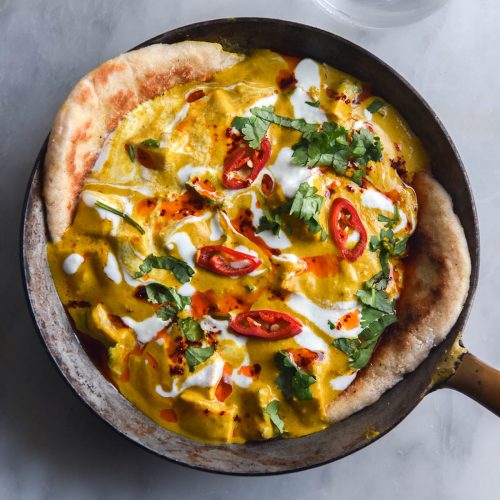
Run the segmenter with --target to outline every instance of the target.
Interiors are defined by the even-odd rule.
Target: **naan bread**
[[[175,85],[195,81],[208,81],[214,73],[228,68],[240,61],[244,56],[224,51],[219,44],[205,42],[187,41],[171,45],[157,44],[127,53],[107,61],[80,80],[70,94],[58,113],[49,140],[44,169],[44,193],[49,233],[53,241],[58,241],[71,223],[85,176],[93,166],[106,137],[114,129],[125,114],[141,103],[161,94]]]
[[[404,288],[397,304],[398,322],[383,335],[381,341],[368,365],[360,372],[355,380],[328,408],[329,419],[333,422],[341,420],[377,401],[383,393],[400,381],[404,375],[414,370],[425,360],[432,348],[444,340],[460,314],[468,292],[471,266],[469,253],[463,229],[458,218],[453,211],[451,199],[442,186],[427,173],[421,172],[415,175],[413,186],[419,203],[418,226],[410,241],[410,254],[405,263],[406,270]]]

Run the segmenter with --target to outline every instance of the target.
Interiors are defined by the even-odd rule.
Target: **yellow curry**
[[[257,50],[228,70],[216,74],[210,82],[180,85],[130,111],[106,140],[96,164],[85,182],[74,221],[60,242],[48,246],[49,262],[59,295],[73,321],[81,341],[105,375],[127,399],[159,425],[192,438],[219,443],[302,436],[328,426],[328,408],[368,361],[384,328],[396,320],[394,305],[404,283],[403,260],[407,241],[417,223],[417,199],[409,184],[415,172],[428,167],[427,155],[398,112],[353,77],[324,64],[282,56],[267,50]]]

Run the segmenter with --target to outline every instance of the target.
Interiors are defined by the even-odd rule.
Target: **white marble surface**
[[[415,25],[374,32],[337,24],[309,1],[299,0],[209,0],[160,1],[0,0],[0,162],[2,177],[0,184],[0,261],[2,265],[0,359],[0,498],[69,498],[73,499],[102,498],[238,498],[316,498],[433,499],[498,498],[498,467],[500,463],[500,420],[460,394],[444,391],[429,395],[407,419],[386,437],[360,452],[337,463],[292,475],[264,478],[225,477],[190,470],[156,458],[117,435],[80,403],[53,368],[36,336],[24,302],[18,267],[18,230],[23,195],[33,161],[61,101],[79,77],[99,63],[158,33],[196,21],[228,16],[249,15],[286,18],[332,30],[360,44],[392,65],[428,99],[450,132],[465,162],[475,192],[482,237],[482,268],[476,302],[464,337],[468,347],[485,361],[500,367],[499,247],[500,165],[495,152],[498,143],[500,106],[500,67],[498,63],[500,3],[495,0],[453,0],[443,9]]]

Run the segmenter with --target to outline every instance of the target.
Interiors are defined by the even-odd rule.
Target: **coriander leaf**
[[[243,134],[244,139],[248,142],[250,147],[254,149],[259,149],[262,141],[266,134],[270,123],[255,116],[251,116],[249,117],[235,117],[232,122],[232,126],[238,130]]]
[[[127,144],[126,146],[126,150],[131,162],[135,162],[136,155],[135,154],[135,147],[131,144]]]
[[[394,213],[392,217],[384,216],[386,215],[380,214],[378,217],[378,221],[387,223],[385,225],[386,228],[392,229],[397,225],[401,218],[400,217],[399,209],[397,205],[394,205]]]
[[[173,320],[176,316],[178,312],[177,308],[169,304],[165,305],[164,305],[158,309],[157,308],[156,314],[159,318],[165,321]]]
[[[381,109],[384,105],[384,103],[379,99],[374,99],[366,109],[371,113],[375,113]]]
[[[342,338],[335,339],[332,343],[335,347],[344,353],[351,358],[352,358],[361,344],[361,342],[357,339],[351,339],[342,337]]]
[[[170,270],[180,283],[187,283],[194,274],[194,269],[185,262],[172,256],[157,256],[150,254],[139,267],[139,271],[133,277],[137,279],[149,273],[153,269],[157,269]]]
[[[278,351],[275,356],[275,363],[280,373],[276,380],[277,384],[287,399],[291,399],[295,397],[300,400],[307,400],[312,399],[312,394],[310,386],[316,382],[316,377],[300,369],[291,358],[289,354],[285,351]]]
[[[173,288],[166,287],[159,283],[148,283],[145,288],[148,300],[150,302],[154,304],[165,304],[156,311],[157,316],[166,321],[172,319],[190,303],[190,297],[181,295]]]
[[[305,101],[305,104],[307,104],[312,107],[317,108],[319,108],[320,104],[320,101],[318,100],[316,101]]]
[[[362,303],[380,311],[391,314],[394,312],[394,306],[392,302],[388,300],[388,295],[385,291],[372,288],[370,289],[362,289],[357,291],[356,295]]]
[[[272,400],[262,411],[269,416],[270,420],[279,433],[279,434],[283,434],[285,432],[284,421],[280,418],[279,413],[279,408],[280,404],[279,400]]]
[[[186,349],[185,354],[186,361],[188,365],[190,371],[193,372],[195,367],[209,359],[213,355],[215,351],[215,347],[216,346],[212,345],[208,347],[193,347],[191,346]]]
[[[271,210],[263,208],[264,215],[260,218],[258,227],[256,229],[256,234],[266,230],[270,230],[273,234],[279,236],[280,231],[283,230],[286,234],[290,235],[292,231],[290,226],[282,220],[282,215],[288,212],[290,207],[290,203],[288,202]]]
[[[181,311],[185,306],[190,304],[190,297],[186,296],[180,295],[175,289],[167,287],[159,283],[150,283],[145,286],[148,301],[154,304],[159,304],[167,302],[173,302],[176,307]]]
[[[300,185],[293,199],[289,214],[295,216],[299,219],[306,221],[313,219],[319,215],[324,203],[324,198],[317,194],[317,188],[308,184],[307,182],[300,183]]]
[[[147,139],[139,143],[143,146],[149,148],[159,148],[161,144],[159,140],[151,139]]]
[[[388,280],[383,271],[381,271],[375,275],[369,280],[365,283],[365,286],[369,288],[374,288],[378,290],[384,290],[387,286],[388,284]]]
[[[200,325],[197,321],[192,318],[188,318],[180,319],[179,324],[180,329],[183,334],[189,342],[195,342],[200,340],[203,336],[203,331]]]
[[[314,234],[320,232],[322,241],[326,240],[326,232],[318,221],[324,202],[324,198],[317,194],[317,188],[310,186],[307,182],[303,182],[299,187],[292,201],[289,214],[304,222],[309,231]]]
[[[143,228],[134,220],[127,214],[116,209],[97,200],[94,205],[97,207],[112,213],[120,217],[127,223],[135,228],[143,235],[145,232]]]
[[[276,114],[271,106],[264,106],[262,107],[255,107],[250,109],[251,114],[260,119],[286,128],[292,128],[306,134],[317,130],[318,126],[317,124],[309,124],[303,118],[295,119],[288,118]]]

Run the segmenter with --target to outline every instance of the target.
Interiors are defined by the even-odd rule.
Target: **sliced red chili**
[[[341,198],[336,198],[333,202],[330,213],[330,228],[336,245],[344,258],[352,262],[357,260],[364,252],[367,242],[367,235],[366,230],[354,206],[347,199]],[[359,239],[355,246],[350,249],[346,248],[348,236],[347,229],[349,227],[359,233]]]
[[[228,189],[240,189],[245,188],[251,185],[269,159],[271,152],[271,143],[266,137],[261,141],[260,150],[255,150],[246,145],[240,146],[227,157],[224,162],[224,166],[222,178],[222,184]],[[248,170],[246,177],[240,175],[241,170]]]
[[[198,265],[215,273],[227,276],[238,276],[250,273],[258,267],[261,263],[261,259],[252,255],[237,251],[228,247],[217,245],[212,245],[200,248],[197,253],[196,262]]]
[[[252,337],[257,337],[272,340],[277,340],[292,337],[298,334],[302,331],[302,324],[297,320],[288,314],[276,311],[268,310],[255,310],[239,314],[231,320],[230,324],[231,328],[241,335]]]

